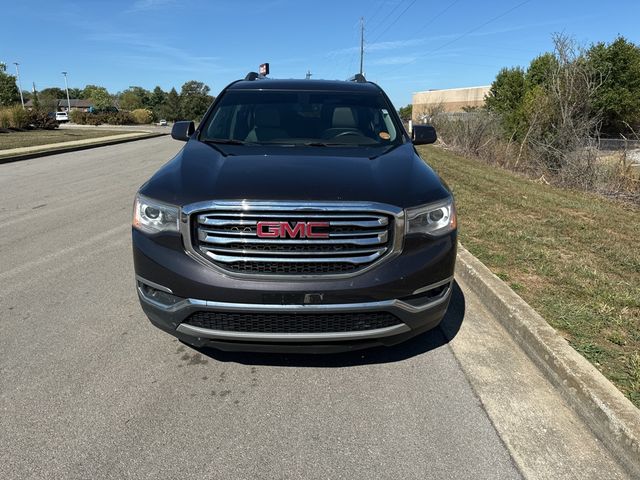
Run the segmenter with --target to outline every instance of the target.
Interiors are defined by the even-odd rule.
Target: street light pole
[[[67,111],[69,116],[70,114],[70,108],[71,110],[70,101],[68,88],[67,77],[67,73],[66,71],[62,71],[64,72],[60,72],[64,75],[65,83],[65,87],[67,99],[68,106],[68,110]]]
[[[17,62],[13,62],[16,67],[17,79],[18,86],[20,93],[21,102],[23,110],[25,107],[24,100],[22,90],[20,79],[19,70],[19,63]]]

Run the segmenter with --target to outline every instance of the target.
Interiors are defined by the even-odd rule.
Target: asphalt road
[[[517,460],[530,439],[525,427],[516,422],[519,408],[501,420],[508,408],[491,399],[498,390],[503,399],[510,379],[492,383],[491,361],[483,368],[483,343],[499,342],[515,356],[518,350],[497,334],[484,340],[485,326],[472,335],[463,333],[488,316],[479,308],[467,313],[474,300],[458,288],[444,327],[396,348],[333,356],[251,355],[196,352],[153,327],[142,313],[135,294],[130,247],[131,200],[139,185],[182,146],[166,137],[0,165],[0,478],[321,478],[370,479],[375,478],[518,479],[527,461]],[[618,478],[611,460],[595,446],[599,458],[582,460],[593,472],[601,467]],[[549,440],[532,431],[549,452],[528,452],[525,458],[554,457],[548,441],[567,442],[561,434]],[[532,374],[524,375],[518,388],[523,397],[534,397],[523,390]],[[581,429],[575,441],[590,446],[589,434]],[[540,379],[536,395],[553,390]],[[562,457],[557,462],[556,471],[570,470]],[[558,425],[553,408],[544,421]],[[534,368],[519,356],[522,370]],[[580,422],[564,412],[569,426]],[[545,472],[542,461],[533,471]]]

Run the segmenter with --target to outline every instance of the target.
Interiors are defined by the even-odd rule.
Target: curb
[[[41,157],[77,151],[113,145],[163,136],[168,135],[168,133],[150,133],[143,136],[125,138],[121,138],[113,140],[86,144],[63,147],[31,152],[12,156],[0,157],[0,164],[10,163],[18,161]]]
[[[545,376],[562,394],[571,407],[580,415],[596,436],[634,478],[640,478],[640,411],[611,383],[592,365],[576,351],[530,306],[505,283],[469,252],[459,244],[456,276],[464,281],[505,328],[515,341],[541,370]]]

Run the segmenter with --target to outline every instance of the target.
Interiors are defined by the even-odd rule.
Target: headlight
[[[178,231],[179,208],[172,205],[162,203],[139,194],[137,194],[134,203],[133,226],[142,231],[149,233],[156,233],[165,231],[176,232]]]
[[[420,233],[437,236],[449,233],[457,227],[457,221],[454,203],[452,197],[446,201],[412,208],[406,210],[406,234]]]

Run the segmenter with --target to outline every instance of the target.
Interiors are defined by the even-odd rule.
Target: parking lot
[[[236,354],[193,350],[152,326],[143,314],[135,294],[130,243],[131,206],[136,188],[182,146],[165,137],[0,165],[0,474],[1,478],[517,478],[537,473],[538,478],[594,478],[605,471],[610,478],[624,478],[624,474],[560,397],[463,285],[456,286],[453,302],[443,327],[395,348],[328,356]]]

